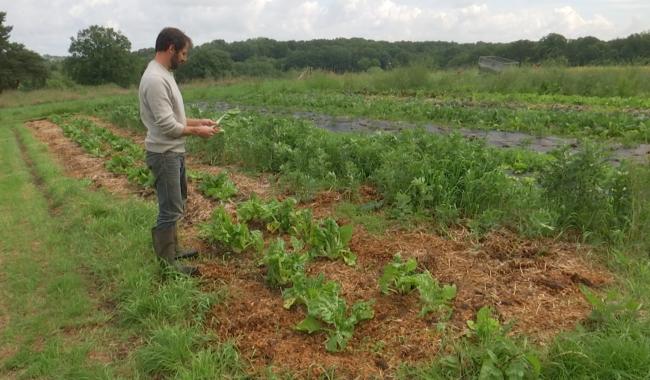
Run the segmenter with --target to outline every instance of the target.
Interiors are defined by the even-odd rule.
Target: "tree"
[[[5,26],[4,24],[6,17],[6,12],[0,12],[0,53],[4,53],[7,48],[9,44],[9,38],[11,31],[14,28],[11,26]]]
[[[567,39],[560,34],[555,33],[551,33],[539,40],[540,57],[542,60],[549,59],[553,59],[564,58],[565,52],[567,45]]]
[[[590,64],[601,63],[609,56],[608,47],[606,43],[592,36],[588,36],[572,40],[568,42],[566,55],[571,65],[577,66],[581,66]]]
[[[187,63],[181,65],[175,74],[176,78],[180,81],[184,81],[196,78],[210,78],[217,79],[222,78],[230,72],[233,66],[233,63],[229,53],[207,44],[190,50],[190,52]]]
[[[16,89],[20,86],[27,88],[35,88],[44,86],[49,75],[45,60],[38,54],[25,48],[23,44],[11,43],[9,39],[12,27],[4,25],[6,16],[6,12],[0,12],[0,92],[7,89]]]
[[[114,83],[125,87],[136,81],[137,77],[136,59],[130,54],[131,44],[127,38],[118,31],[100,26],[94,25],[79,32],[76,39],[72,36],[69,51],[72,55],[64,61],[64,66],[66,71],[71,78],[80,84],[95,85],[110,83]]]

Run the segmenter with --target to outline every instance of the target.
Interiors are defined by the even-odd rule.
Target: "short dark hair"
[[[176,28],[170,27],[165,27],[159,34],[156,40],[155,48],[156,52],[162,52],[167,51],[170,46],[173,45],[177,51],[182,50],[187,44],[191,49],[192,45],[192,40],[180,30]]]

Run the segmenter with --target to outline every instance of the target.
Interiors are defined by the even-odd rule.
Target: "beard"
[[[171,64],[170,66],[171,70],[176,70],[179,66],[180,64],[179,53],[177,53],[172,56],[170,64]]]

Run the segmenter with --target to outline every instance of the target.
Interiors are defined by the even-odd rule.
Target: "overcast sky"
[[[650,0],[593,0],[566,1],[552,0],[535,2],[515,0],[482,1],[462,0],[443,1],[401,0],[166,0],[0,0],[0,11],[7,11],[7,24],[14,26],[10,41],[22,43],[41,54],[66,55],[72,37],[80,30],[94,24],[109,26],[119,30],[131,40],[134,50],[153,46],[157,33],[165,26],[176,26],[183,30],[198,44],[217,39],[231,41],[257,37],[267,37],[280,40],[346,37],[361,37],[379,40],[438,40],[464,42],[506,42],[521,39],[537,40],[551,32],[561,33],[570,39],[590,35],[606,40],[650,30]]]

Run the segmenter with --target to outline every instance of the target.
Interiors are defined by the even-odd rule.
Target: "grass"
[[[117,200],[108,193],[89,191],[84,182],[65,178],[45,150],[21,125],[25,119],[67,112],[95,113],[134,101],[132,95],[47,103],[0,110],[0,156],[7,169],[0,178],[0,239],[0,293],[0,376],[27,378],[134,378],[165,377],[185,379],[246,378],[247,369],[233,344],[204,332],[205,312],[223,297],[223,291],[203,293],[195,280],[162,276],[150,252],[148,229],[154,218],[155,206],[137,199]],[[547,202],[564,208],[556,216],[566,228],[587,227],[602,235],[610,219],[623,209],[626,229],[598,248],[620,280],[608,293],[592,296],[593,316],[575,330],[561,334],[546,348],[529,346],[523,338],[496,334],[489,339],[477,339],[477,333],[460,342],[445,342],[444,352],[450,354],[420,367],[405,366],[399,374],[402,378],[478,378],[486,365],[491,370],[507,370],[515,358],[518,367],[529,371],[535,365],[518,360],[531,353],[540,359],[540,378],[643,379],[650,373],[650,324],[646,315],[650,291],[649,236],[650,173],[645,166],[624,167],[626,181],[620,182],[600,165],[596,171],[584,169],[600,159],[586,154],[561,162],[521,158],[533,172],[548,171],[547,189],[566,189],[556,194],[549,190]],[[350,202],[339,204],[336,214],[365,225],[374,233],[381,233],[393,223],[375,204],[357,205]],[[611,182],[627,190],[626,204],[610,203],[609,193],[599,193],[599,186]],[[303,171],[327,179],[328,173],[311,164],[306,153],[293,163],[293,173]],[[569,195],[576,180],[587,191],[596,190],[592,197],[575,199]],[[460,198],[460,204],[482,203],[480,186],[463,193],[474,198]],[[15,130],[33,164],[32,170],[23,160],[12,131]],[[413,162],[394,161],[391,171],[400,174]],[[501,165],[512,165],[518,158],[505,155],[494,158]],[[434,208],[437,214],[455,218],[454,209]],[[426,193],[411,184],[411,202]],[[532,215],[543,223],[549,215],[543,213]],[[307,142],[325,150],[330,149],[316,140]],[[345,168],[336,160],[330,161],[331,168]],[[494,214],[489,214],[480,222],[489,225]],[[358,144],[368,150],[368,157],[372,156],[372,146]],[[489,318],[482,318],[487,327],[493,324]],[[262,164],[278,164],[265,159]],[[588,213],[595,207],[600,213]],[[301,177],[293,178],[299,186]]]
[[[202,327],[205,314],[212,304],[220,300],[220,293],[203,293],[195,280],[162,274],[150,248],[149,229],[155,216],[155,205],[137,199],[117,200],[107,193],[90,191],[86,183],[64,177],[42,145],[34,140],[19,121],[1,127],[2,160],[9,170],[0,179],[2,256],[2,320],[7,321],[0,337],[0,372],[2,376],[62,378],[133,378],[158,374],[188,378],[193,374],[221,373],[230,378],[244,378],[243,366],[232,344],[219,342],[218,338],[205,333]],[[23,160],[12,130],[16,132],[33,166],[29,166]],[[172,352],[162,342],[188,342],[174,347]],[[169,355],[169,361],[160,361],[155,358]]]
[[[280,111],[285,115],[303,111],[313,112],[319,114],[407,122],[417,125],[429,125],[434,124],[483,130],[494,130],[529,133],[533,135],[550,135],[576,137],[588,137],[600,140],[624,141],[628,143],[650,143],[650,122],[647,115],[640,111],[635,113],[623,107],[601,106],[590,106],[581,108],[542,106],[528,100],[499,102],[489,98],[493,95],[482,94],[480,98],[471,95],[434,97],[413,96],[406,98],[389,95],[369,95],[362,93],[353,93],[337,90],[297,90],[292,82],[262,82],[188,91],[188,98],[201,103],[214,104],[217,100],[235,105],[252,106],[256,109],[272,107],[276,114]],[[285,92],[284,86],[291,88]]]
[[[416,66],[399,68],[388,71],[373,71],[366,73],[351,73],[340,75],[324,72],[317,72],[306,80],[288,82],[280,80],[288,86],[302,91],[315,90],[320,91],[327,90],[372,93],[402,93],[411,94],[417,91],[438,95],[443,94],[483,93],[504,94],[525,94],[604,97],[643,97],[650,94],[650,86],[648,82],[650,70],[647,66],[610,66],[569,68],[565,67],[524,67],[506,71],[500,74],[481,73],[476,69],[446,70],[431,70]]]
[[[0,108],[11,108],[27,106],[38,104],[57,103],[74,100],[85,100],[96,98],[105,98],[110,96],[131,94],[138,90],[130,89],[125,89],[116,85],[90,86],[74,85],[73,87],[62,89],[42,89],[30,91],[14,90],[3,91],[0,95]]]

